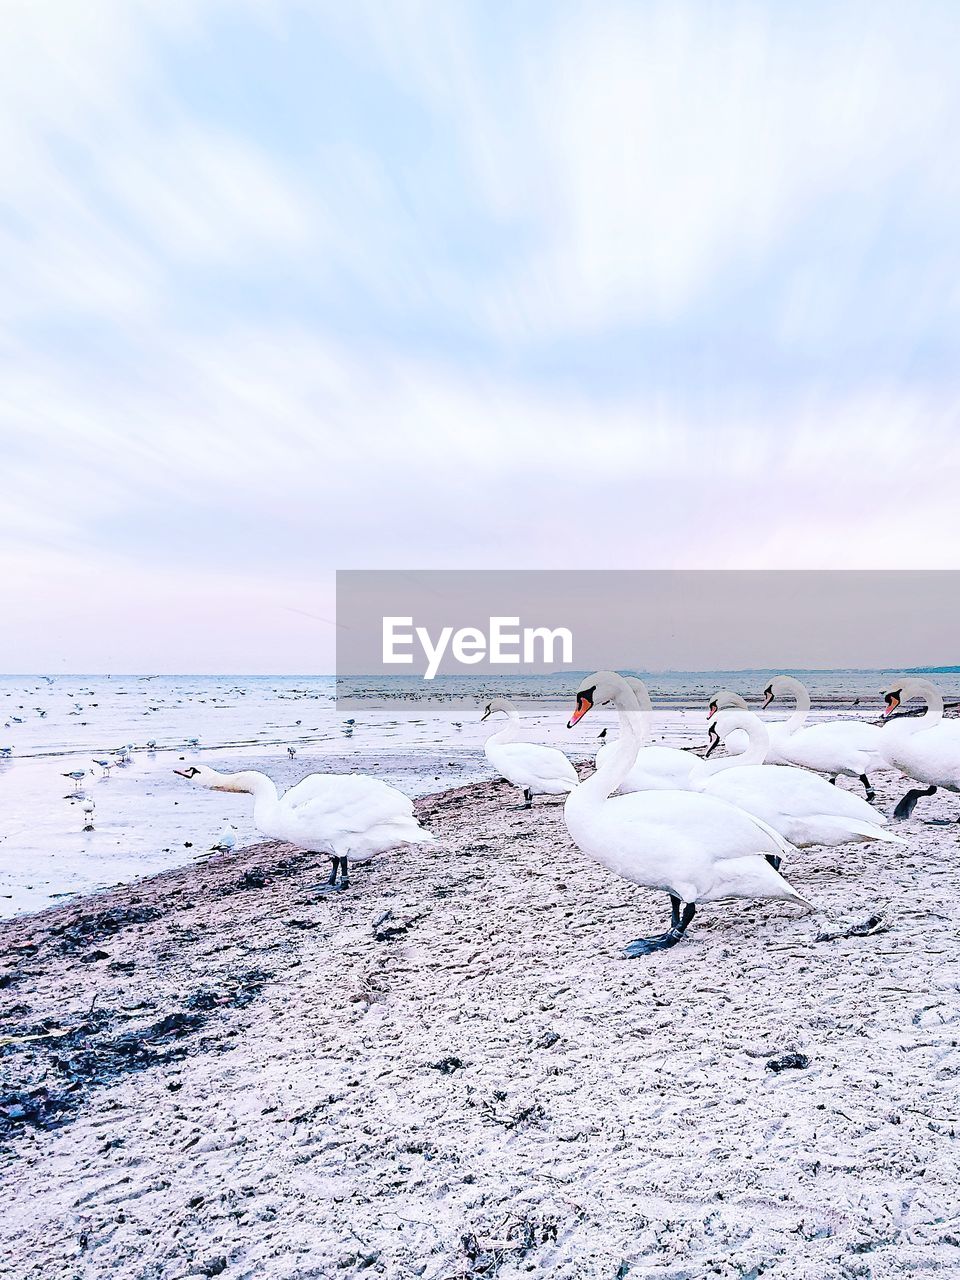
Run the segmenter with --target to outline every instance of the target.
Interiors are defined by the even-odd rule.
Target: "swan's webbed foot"
[[[866,798],[869,803],[873,803],[876,798],[875,790],[866,774],[860,774],[859,779],[864,787]]]
[[[934,784],[925,789],[912,789],[904,795],[895,808],[893,815],[894,820],[905,820],[910,818],[920,798],[931,796],[938,790]]]
[[[663,934],[653,938],[635,940],[625,946],[624,955],[629,958],[636,958],[669,948],[677,944],[684,936],[686,930],[696,911],[695,903],[688,903],[681,912],[681,900],[670,894],[671,908],[671,927]]]
[[[332,869],[329,879],[322,885],[316,888],[316,892],[322,895],[341,892],[349,888],[347,857],[332,857]]]
[[[775,871],[779,872],[782,861],[782,857],[778,855],[769,854],[765,855],[765,859]]]

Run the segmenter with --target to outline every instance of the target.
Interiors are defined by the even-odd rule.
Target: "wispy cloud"
[[[109,2],[78,6],[48,2],[7,6],[0,52],[0,421],[5,483],[0,499],[6,600],[15,616],[3,665],[304,667],[329,665],[332,646],[302,614],[328,616],[334,567],[954,566],[958,546],[944,489],[957,474],[960,177],[949,161],[960,116],[960,91],[950,60],[960,22],[952,8],[841,5],[790,13],[781,6],[412,3],[336,5]]]

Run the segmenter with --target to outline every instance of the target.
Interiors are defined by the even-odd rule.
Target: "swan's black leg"
[[[626,957],[634,958],[650,954],[658,950],[670,948],[680,941],[695,914],[696,908],[695,903],[689,903],[680,911],[680,900],[671,894],[671,928],[662,935],[648,939],[639,939],[629,943],[625,949]]]
[[[524,803],[517,807],[524,809],[529,809],[533,807],[533,794],[531,788],[524,788],[523,791]]]
[[[324,894],[337,892],[349,888],[347,857],[332,856],[331,861],[332,865],[330,877],[323,885],[318,887],[317,892]],[[338,884],[338,876],[342,876]]]
[[[779,871],[782,861],[782,857],[779,855],[765,854],[765,860],[772,866],[775,871]]]
[[[871,803],[876,799],[875,791],[867,775],[862,773],[860,776],[860,780],[865,790],[867,801]]]
[[[934,784],[925,789],[912,789],[906,793],[896,806],[893,815],[894,820],[901,820],[908,819],[912,814],[919,799],[923,797],[932,796],[938,789]]]

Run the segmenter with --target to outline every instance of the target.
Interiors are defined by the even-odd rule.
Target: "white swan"
[[[767,726],[748,710],[720,710],[709,721],[710,754],[718,743],[736,731],[748,735],[748,749],[741,756],[697,763],[692,784],[702,793],[719,797],[762,819],[793,845],[800,847],[815,845],[832,846],[861,841],[905,842],[883,829],[888,820],[857,795],[831,785],[813,773],[795,767],[763,764],[768,744]]]
[[[855,721],[831,721],[803,727],[812,702],[805,686],[794,677],[779,675],[764,689],[764,710],[779,696],[794,696],[797,703],[795,711],[787,720],[767,725],[770,741],[767,763],[788,764],[828,773],[834,782],[838,774],[858,778],[864,787],[867,799],[871,801],[876,797],[868,773],[884,766],[880,742],[881,729],[877,726]]]
[[[638,702],[639,712],[638,726],[642,736],[636,760],[619,788],[621,794],[651,790],[680,790],[689,788],[691,771],[700,760],[691,752],[649,744],[650,724],[652,720],[652,702],[644,682],[634,677],[624,677],[625,682],[633,692]],[[606,740],[606,729],[600,733],[601,744],[596,753],[595,762],[598,769],[613,758],[616,744]]]
[[[571,762],[560,750],[524,740],[521,721],[516,709],[510,699],[499,697],[487,704],[481,722],[500,711],[508,717],[507,726],[487,739],[483,751],[493,768],[522,792],[524,808],[532,808],[533,794],[566,794],[578,785],[578,776]]]
[[[712,697],[708,705],[708,720],[715,715],[718,710],[729,709],[749,710],[748,705],[742,696],[729,690],[720,689]],[[728,755],[740,755],[748,749],[749,741],[748,736],[743,730],[735,730],[728,734],[723,743]]]
[[[596,672],[581,683],[570,728],[596,704],[613,702],[619,715],[620,735],[611,760],[569,794],[564,811],[568,832],[582,852],[629,881],[668,893],[671,904],[671,926],[662,936],[634,941],[625,949],[628,956],[641,956],[676,944],[695,915],[696,903],[733,897],[786,899],[806,904],[768,860],[790,851],[791,846],[765,823],[713,796],[683,791],[650,791],[613,795],[632,767],[641,741],[640,709],[635,694],[622,677],[612,672]]]
[[[880,731],[882,752],[885,760],[911,778],[929,785],[923,790],[912,789],[898,802],[893,815],[896,820],[909,818],[919,798],[934,794],[938,787],[960,792],[960,722],[943,720],[943,699],[938,689],[928,679],[905,677],[898,681],[886,692],[884,716],[889,716],[902,703],[914,697],[924,698],[927,704],[926,712],[920,718],[904,717],[886,723]]]
[[[253,820],[261,834],[330,856],[333,864],[329,880],[320,892],[348,889],[348,862],[363,862],[402,843],[434,843],[435,837],[419,825],[413,814],[413,803],[406,795],[379,779],[357,774],[312,774],[280,796],[275,783],[262,772],[252,771],[224,774],[203,765],[173,772],[211,790],[252,794],[254,798]]]

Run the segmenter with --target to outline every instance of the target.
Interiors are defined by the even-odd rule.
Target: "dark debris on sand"
[[[239,963],[232,949],[210,935],[205,902],[249,888],[263,892],[297,874],[297,859],[288,855],[277,858],[278,845],[250,850],[260,858],[246,867],[242,859],[167,873],[135,896],[123,889],[86,902],[80,911],[75,903],[0,925],[0,993],[22,993],[14,1000],[0,1001],[0,1144],[33,1131],[49,1131],[73,1120],[86,1109],[103,1105],[108,1087],[135,1072],[170,1067],[191,1056],[233,1048],[232,1033],[224,1030],[223,1020],[231,1010],[243,1010],[255,1002],[274,977],[274,967]],[[193,971],[198,948],[206,955],[199,984]],[[251,958],[263,948],[244,940],[243,952]],[[198,893],[197,879],[210,883]]]

